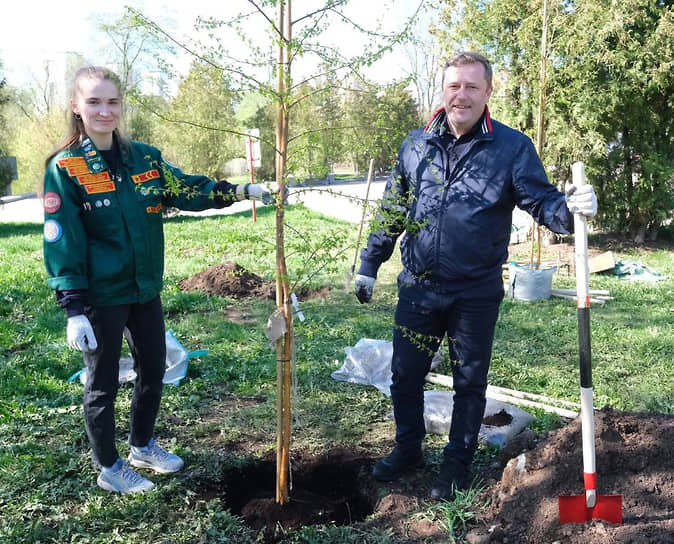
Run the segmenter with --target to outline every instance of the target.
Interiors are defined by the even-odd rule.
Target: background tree
[[[167,131],[164,120],[169,114],[170,100],[161,95],[143,94],[138,94],[132,91],[132,95],[127,102],[124,127],[127,137],[135,140],[142,141],[161,148],[164,142],[164,137]]]
[[[11,89],[11,100],[6,106],[5,111],[7,123],[3,134],[12,155],[16,156],[19,179],[13,183],[13,192],[18,193],[40,192],[44,173],[44,159],[65,135],[67,124],[65,96],[57,91],[58,85],[50,63],[44,63],[39,77],[35,77],[24,89]]]
[[[441,58],[435,43],[429,39],[423,39],[412,43],[405,49],[410,66],[409,79],[413,85],[414,95],[418,110],[418,116],[420,120],[428,120],[441,103]]]
[[[117,66],[116,71],[121,80],[123,90],[126,95],[132,92],[144,92],[166,97],[169,93],[166,75],[174,72],[172,61],[175,57],[175,48],[169,43],[164,42],[155,33],[143,31],[136,18],[128,12],[111,23],[101,20],[98,24],[99,29],[108,37],[108,45],[101,50],[101,58],[105,58],[107,63]]]
[[[9,155],[8,150],[8,146],[6,141],[7,133],[7,127],[6,108],[11,99],[11,96],[5,79],[2,75],[2,64],[0,61],[0,157]],[[12,173],[8,163],[0,161],[0,196],[5,195],[11,183]]]
[[[229,75],[207,63],[194,61],[189,73],[180,83],[177,96],[170,102],[165,119],[174,121],[163,125],[162,148],[171,160],[178,161],[185,171],[204,174],[217,179],[222,179],[224,165],[229,159],[240,156],[242,150],[241,135],[222,127],[237,127],[235,116],[235,105],[238,97],[229,80]]]
[[[294,91],[295,106],[290,110],[289,145],[293,146],[293,152],[288,161],[288,170],[297,178],[323,178],[333,170],[333,165],[343,157],[343,143],[341,89],[331,73],[327,70],[325,75],[315,86],[306,81]]]
[[[275,126],[275,105],[270,99],[258,93],[251,92],[244,96],[237,112],[238,124],[244,132],[257,127],[260,131],[261,166],[255,169],[256,179],[262,181],[271,181],[275,179],[275,164],[276,150],[274,142]],[[242,157],[245,143],[243,140],[240,145]],[[249,103],[250,107],[244,107]]]
[[[351,91],[345,99],[344,111],[348,128],[345,146],[348,150],[352,160],[360,171],[365,171],[368,167],[370,159],[374,159],[374,166],[377,171],[388,171],[395,160],[399,146],[407,133],[420,125],[417,106],[410,93],[405,87],[406,82],[395,84],[384,88],[364,81],[361,90]]]
[[[550,2],[550,40],[547,46],[548,77],[546,91],[544,160],[553,181],[560,185],[570,179],[570,165],[579,159],[585,162],[589,177],[597,188],[601,204],[598,220],[607,229],[631,234],[638,242],[656,234],[658,229],[674,217],[674,146],[672,142],[674,81],[669,74],[674,60],[673,3],[667,1],[627,0],[619,3],[576,0]],[[484,52],[494,63],[496,90],[491,102],[494,116],[533,136],[535,109],[538,102],[542,5],[535,0],[505,0],[488,3],[470,0],[465,2],[447,1],[444,27],[438,30],[439,41],[449,44],[448,49],[471,48]]]
[[[446,60],[444,47],[433,37],[436,27],[441,20],[440,18],[443,2],[439,0],[428,0],[424,5],[407,42],[404,48],[408,66],[407,75],[414,98],[417,105],[420,122],[424,125],[433,113],[442,104],[441,85],[442,68]]]

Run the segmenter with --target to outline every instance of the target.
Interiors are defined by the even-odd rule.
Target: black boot
[[[407,471],[423,465],[423,457],[421,449],[403,450],[396,446],[390,454],[379,461],[373,466],[372,474],[375,479],[386,482],[395,480],[402,474]]]
[[[445,457],[440,467],[440,471],[433,483],[431,491],[431,498],[435,500],[445,500],[449,501],[453,500],[457,491],[463,491],[469,487],[470,479],[470,468],[460,462],[448,457]]]

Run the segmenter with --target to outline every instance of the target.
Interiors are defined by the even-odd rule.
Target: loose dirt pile
[[[226,296],[237,299],[249,298],[276,299],[276,283],[265,279],[249,271],[239,264],[232,262],[214,265],[194,275],[179,282],[178,286],[185,291],[198,290],[210,295]],[[328,286],[315,290],[305,288],[297,289],[294,293],[301,299],[320,297],[325,297],[329,291]]]
[[[229,262],[212,266],[178,283],[181,289],[187,291],[198,290],[210,295],[216,295],[229,296],[233,298],[240,298],[251,297],[271,299],[275,299],[275,284],[264,279],[248,271],[238,263]]]
[[[596,412],[595,424],[598,494],[622,494],[623,512],[623,525],[616,525],[594,520],[588,523],[560,525],[558,515],[558,495],[584,495],[581,429],[580,417],[538,443],[520,444],[526,451],[509,461],[500,479],[493,482],[484,494],[493,501],[484,518],[486,529],[492,529],[489,542],[514,542],[582,544],[589,543],[674,543],[674,416],[620,412],[606,408]],[[504,458],[517,454],[518,444],[512,444],[503,454]]]

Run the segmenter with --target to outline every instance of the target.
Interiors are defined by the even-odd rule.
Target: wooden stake
[[[363,210],[357,239],[355,253],[352,265],[346,281],[345,289],[348,293],[350,289],[350,284],[355,272],[355,268],[357,261],[364,222],[366,217],[370,188],[373,177],[373,173],[374,159],[370,159],[365,196],[363,207]]]
[[[536,145],[539,156],[543,161],[543,150],[545,139],[544,123],[545,103],[547,56],[548,13],[548,0],[543,0],[542,26],[541,49],[541,55],[539,89],[539,94],[537,126],[537,141]],[[539,269],[541,258],[541,227],[534,221],[532,225],[532,239],[531,254],[530,258],[531,262],[530,266],[533,270],[534,238],[538,241],[536,268]]]
[[[578,415],[579,404],[560,399],[556,399],[536,394],[504,388],[488,385],[486,393],[486,397],[496,400],[507,403],[539,408],[551,413],[556,413],[561,416],[573,419]],[[453,388],[453,379],[448,376],[432,373],[428,373],[425,378],[426,382]],[[567,406],[569,408],[563,408],[557,405]]]

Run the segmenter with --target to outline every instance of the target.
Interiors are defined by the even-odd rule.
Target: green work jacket
[[[49,162],[44,179],[44,260],[48,275],[48,286],[56,290],[87,290],[89,304],[98,306],[143,303],[155,298],[162,290],[164,259],[163,209],[167,206],[192,211],[225,206],[235,201],[235,185],[214,181],[204,176],[187,175],[163,159],[159,150],[149,145],[134,141],[120,143],[121,162],[114,176],[91,140],[87,138],[81,144],[62,151]],[[219,190],[214,198],[214,187]]]

